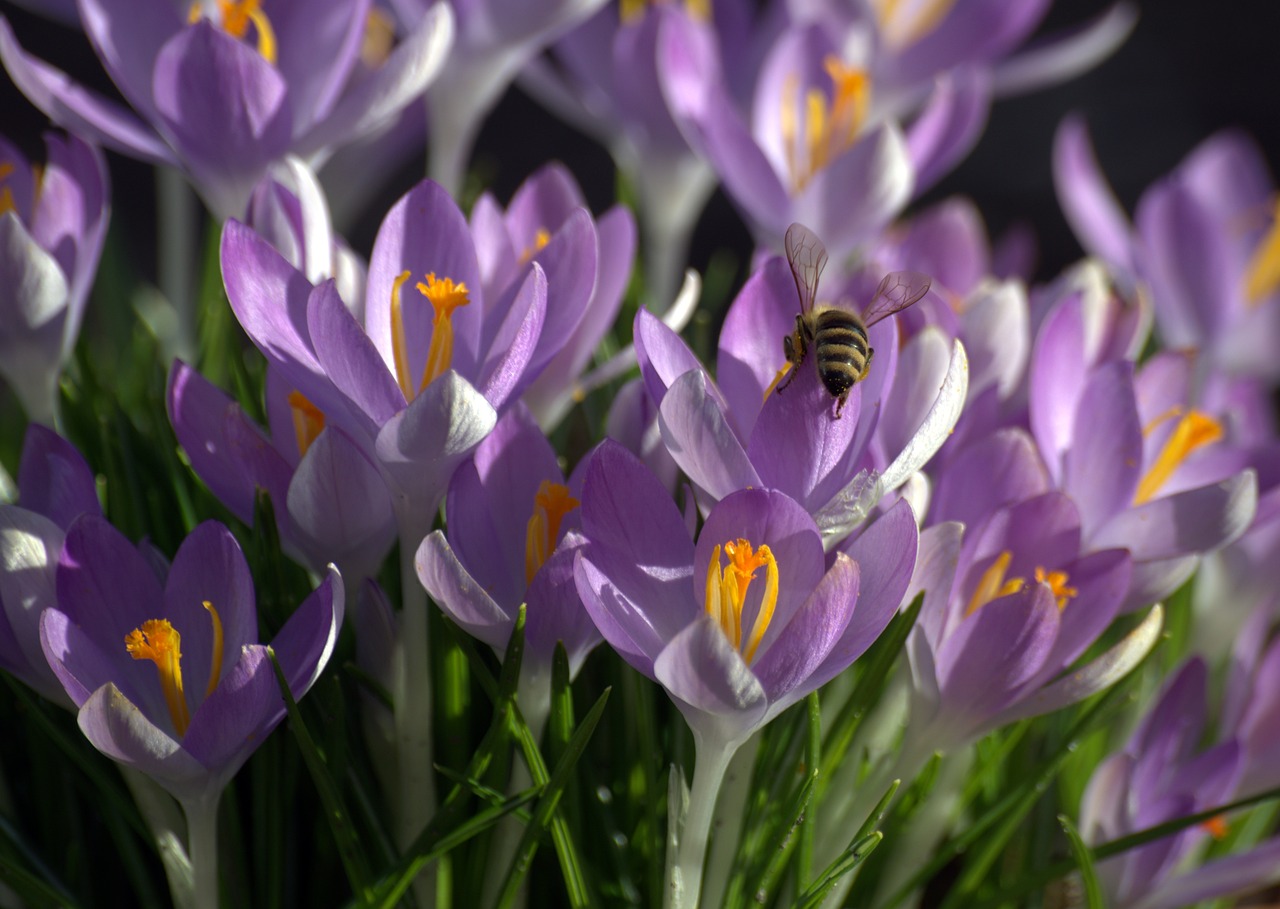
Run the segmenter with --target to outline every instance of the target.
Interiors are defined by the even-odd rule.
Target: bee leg
[[[869,373],[874,353],[874,348],[868,347],[866,358],[862,369],[858,377],[858,381],[861,381],[865,379]]]
[[[795,336],[786,334],[783,338],[783,348],[785,359],[791,366],[785,377],[780,383],[775,379],[776,389],[779,394],[787,387],[794,378],[798,370],[796,366],[803,361],[805,353],[805,346],[801,340],[798,356],[796,352],[796,345]],[[779,377],[783,376],[780,372]]]
[[[837,403],[835,415],[835,419],[841,419],[843,408],[847,402],[851,389],[846,389],[837,399]]]

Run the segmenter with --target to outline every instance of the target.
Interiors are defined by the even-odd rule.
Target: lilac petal
[[[914,194],[919,196],[959,162],[973,147],[986,123],[991,100],[990,80],[985,70],[974,67],[954,69],[943,77],[926,106],[909,130],[907,146],[915,176]]]
[[[95,748],[114,760],[138,770],[155,780],[179,799],[199,795],[210,780],[210,771],[168,734],[158,728],[113,684],[107,683],[92,694],[81,707],[78,718],[79,727]]]
[[[353,81],[353,69],[357,64],[371,5],[370,0],[323,0],[316,2],[273,4],[270,10],[272,23],[278,37],[276,66],[285,77],[295,113],[295,132],[300,132],[329,112],[347,85]]]
[[[887,452],[895,453],[904,449],[934,403],[942,386],[949,368],[948,349],[953,345],[937,327],[928,326],[909,341],[899,355],[898,376],[891,389],[880,422],[880,436]]]
[[[1050,5],[1046,0],[1010,4],[1005,0],[976,0],[958,9],[952,6],[945,16],[934,28],[900,50],[894,61],[893,74],[899,79],[910,82],[927,79],[933,74],[951,69],[965,60],[985,60],[1003,57],[1030,34],[1042,20]]]
[[[947,626],[949,606],[962,543],[963,525],[956,522],[947,522],[930,526],[921,532],[917,562],[904,600],[909,602],[923,592],[924,600],[919,614],[918,625],[925,632],[930,647],[936,651],[941,645],[944,632],[950,630]]]
[[[328,427],[310,446],[289,483],[286,500],[289,521],[313,568],[335,561],[352,579],[374,575],[385,559],[396,534],[393,505],[384,479],[367,452],[336,427]]]
[[[1077,238],[1086,251],[1131,272],[1134,267],[1132,229],[1124,212],[1099,168],[1083,118],[1073,115],[1063,120],[1056,133],[1053,152],[1054,181],[1060,205]]]
[[[479,269],[487,295],[490,289],[496,290],[508,286],[515,278],[518,268],[517,259],[518,253],[514,245],[501,207],[489,192],[483,192],[473,206],[470,218],[470,227],[476,252]]]
[[[1067,573],[1070,585],[1078,592],[1064,605],[1060,630],[1047,664],[1054,664],[1054,671],[1070,665],[1110,626],[1125,598],[1132,571],[1131,561],[1126,550],[1114,549],[1093,552],[1072,563],[1056,566]]]
[[[255,50],[204,20],[191,27],[182,30],[167,42],[156,59],[153,85],[156,113],[216,213],[224,217],[242,217],[253,188],[271,162],[283,156],[291,142],[292,116],[287,86],[280,73]]]
[[[464,379],[451,369],[427,386],[413,402],[384,425],[377,437],[375,448],[379,460],[397,487],[394,491],[397,513],[403,518],[407,509],[428,525],[454,471],[496,424],[497,414],[489,402]]]
[[[394,368],[391,308],[394,281],[406,270],[411,276],[401,289],[404,337],[409,351],[409,375],[417,377],[424,373],[432,333],[433,309],[414,287],[414,282],[424,280],[427,273],[467,285],[471,303],[456,310],[452,316],[454,339],[452,367],[464,376],[474,376],[479,362],[480,333],[485,316],[479,267],[468,226],[460,210],[446,191],[436,183],[424,179],[393,205],[380,226],[370,259],[365,328],[391,372]]]
[[[676,635],[654,661],[655,678],[677,702],[691,726],[699,728],[709,721],[714,729],[722,723],[738,733],[744,733],[760,723],[768,706],[768,697],[761,683],[710,617],[703,615]],[[686,706],[696,713],[691,718]],[[700,717],[696,715],[709,713],[710,717]]]
[[[650,615],[650,599],[642,604],[631,598],[632,589],[651,595],[662,582],[655,583],[636,568],[623,565],[611,566],[608,577],[589,559],[597,548],[588,544],[575,554],[574,569],[575,586],[586,610],[603,638],[621,658],[639,672],[650,678],[654,678],[654,660],[666,645],[696,614],[687,589],[691,581],[689,568],[683,577],[667,578],[666,584],[684,593],[689,602],[684,616],[672,615],[660,610]]]
[[[544,326],[548,313],[548,280],[540,265],[534,262],[530,272],[520,286],[504,319],[491,343],[487,345],[488,355],[481,368],[481,378],[477,388],[495,408],[500,408],[511,398],[516,397],[532,378],[530,371],[536,367],[532,361],[544,332]]]
[[[577,210],[587,206],[573,176],[565,166],[558,162],[552,162],[540,168],[518,187],[510,202],[506,219],[512,236],[533,238],[538,229],[558,230]]]
[[[1064,453],[1062,486],[1079,503],[1085,536],[1091,538],[1104,525],[1108,518],[1133,500],[1139,484],[1143,454],[1143,432],[1132,387],[1133,368],[1131,363],[1118,361],[1106,365],[1095,371],[1086,384],[1077,407],[1072,444]]]
[[[906,142],[896,124],[888,122],[859,137],[853,147],[816,174],[794,201],[791,217],[813,227],[832,251],[845,251],[870,238],[903,210],[912,196],[915,178]],[[857,187],[858,191],[850,197],[847,187]],[[726,188],[733,189],[726,178]]]
[[[637,312],[633,327],[634,344],[642,376],[651,398],[657,403],[661,403],[669,387],[680,377],[691,370],[703,371],[702,365],[694,353],[675,331],[646,309],[640,308]],[[721,397],[712,385],[713,392],[719,402]],[[727,404],[723,409],[727,412]]]
[[[3,317],[0,321],[0,373],[13,389],[31,421],[53,422],[57,395],[57,379],[61,371],[68,298],[66,279],[52,256],[37,245],[15,213],[0,214],[0,281],[7,290],[3,305]]]
[[[1031,429],[1053,480],[1057,483],[1062,481],[1064,455],[1072,444],[1078,412],[1078,403],[1089,375],[1085,358],[1085,328],[1079,306],[1065,302],[1057,306],[1045,319],[1038,332],[1033,352],[1029,394],[1029,416]]]
[[[313,685],[331,657],[345,613],[346,589],[343,578],[333,566],[329,566],[328,573],[316,588],[297,608],[272,640],[271,645],[294,697],[300,699]]]
[[[80,5],[81,24],[104,68],[129,104],[149,120],[154,121],[157,116],[153,94],[153,74],[156,61],[166,43],[187,25],[172,7],[155,8],[144,0],[85,0]]]
[[[1280,881],[1280,839],[1274,839],[1244,852],[1215,859],[1187,872],[1170,876],[1156,884],[1133,904],[1133,909],[1171,909],[1248,894]]]
[[[239,658],[241,647],[258,641],[257,618],[253,580],[239,545],[226,527],[212,520],[198,526],[188,535],[175,555],[166,586],[163,617],[169,619],[182,636],[183,669],[188,703],[195,708],[203,696],[212,671],[218,676],[226,674]],[[217,612],[223,631],[222,663],[212,668],[213,618],[203,605],[207,600]]]
[[[535,576],[526,594],[527,610],[526,639],[531,652],[549,664],[557,642],[562,642],[566,648],[571,677],[575,676],[588,653],[603,639],[583,604],[575,583],[574,566],[577,551],[585,544],[585,538],[571,531]]]
[[[968,360],[963,346],[958,339],[954,343],[947,371],[933,403],[914,434],[883,472],[881,479],[885,492],[894,490],[928,462],[946,440],[956,425],[967,394],[968,380]]]
[[[1138,610],[1169,597],[1194,575],[1201,562],[1199,555],[1192,555],[1152,561],[1134,561],[1128,596],[1121,608],[1122,613]]]
[[[118,641],[122,651],[125,636],[149,619],[160,618],[164,596],[155,574],[137,550],[124,536],[101,517],[82,514],[68,529],[57,571],[58,608],[85,630],[91,639],[114,647]]]
[[[177,165],[173,153],[148,125],[126,108],[84,88],[61,71],[25,53],[19,45],[7,20],[0,18],[0,58],[14,83],[28,99],[56,123],[84,139],[94,141],[116,151],[155,164]]]
[[[1026,292],[1022,282],[1011,281],[981,289],[968,299],[962,318],[964,335],[971,366],[970,386],[972,394],[994,386],[1005,399],[1011,397],[1023,380],[1031,345]]]
[[[1105,524],[1090,540],[1094,547],[1121,546],[1130,549],[1135,558],[1147,561],[1166,559],[1213,550],[1233,541],[1248,528],[1256,509],[1257,483],[1253,471],[1246,471],[1219,483],[1158,498],[1126,510]]]
[[[966,537],[964,560],[970,567],[970,576],[976,578],[975,563],[994,557],[1005,549],[1011,551],[1013,558],[1009,569],[1011,576],[1032,577],[1036,566],[1052,570],[1075,560],[1081,549],[1080,515],[1075,501],[1059,491],[1051,491],[1035,498],[1018,502],[1007,509],[996,513],[983,525],[971,528]]]
[[[752,426],[764,399],[764,394],[784,362],[782,338],[794,331],[799,308],[793,277],[785,260],[774,256],[750,277],[729,308],[720,333],[716,373],[726,400],[743,426]]]
[[[845,554],[837,554],[832,567],[823,577],[773,640],[762,648],[752,669],[768,696],[771,714],[776,714],[843,671],[871,643],[878,631],[863,629],[849,633],[849,627],[859,600],[859,566]],[[886,624],[893,610],[883,610],[883,619]]]
[[[938,677],[945,710],[952,710],[967,720],[966,727],[972,733],[991,725],[991,718],[1017,698],[1026,683],[1038,675],[1058,633],[1059,615],[1053,596],[1044,585],[1036,585],[1028,590],[991,601],[963,620],[943,643],[937,654]]]
[[[434,3],[409,35],[397,45],[390,56],[375,73],[345,93],[325,118],[297,140],[296,151],[303,156],[314,155],[329,147],[369,135],[387,124],[409,104],[421,95],[435,78],[446,58],[454,37],[454,20],[448,3]]]
[[[82,628],[56,607],[46,609],[37,616],[39,634],[37,640],[40,645],[46,666],[51,670],[57,684],[73,706],[77,707],[84,703],[97,688],[119,676],[122,665],[119,655],[106,653],[98,643],[88,637]],[[133,687],[132,682],[141,681],[142,676],[130,673],[128,677],[117,680],[129,690],[127,696],[137,696],[142,703],[140,691],[144,691],[152,696],[143,704],[153,716],[168,716],[163,700],[155,684]]]
[[[60,693],[60,688],[49,669],[40,643],[39,625],[41,612],[57,605],[56,582],[57,564],[63,545],[64,533],[58,526],[40,514],[13,506],[0,505],[0,607],[4,608],[1,623],[10,631],[15,652],[9,654],[6,668],[15,671],[24,666],[32,671],[22,674],[23,680],[45,692]]]
[[[307,328],[318,362],[331,382],[376,424],[381,425],[406,407],[405,397],[368,336],[355,320],[337,293],[331,280],[319,286],[310,296],[307,308]]]
[[[1149,612],[1142,622],[1119,642],[1094,660],[1002,711],[997,718],[999,725],[1049,713],[1079,701],[1111,686],[1133,670],[1159,641],[1163,627],[1163,607],[1156,605]]]
[[[544,271],[549,290],[546,316],[539,342],[527,368],[534,373],[540,371],[562,348],[584,317],[596,283],[598,268],[598,253],[595,227],[589,213],[579,208],[561,225],[544,248],[533,255],[533,262]]]
[[[1018,94],[1054,86],[1087,72],[1112,55],[1127,38],[1137,23],[1138,13],[1136,5],[1121,0],[1100,14],[1079,26],[1057,32],[1002,61],[996,68],[995,89],[998,95]]]
[[[19,500],[23,508],[47,517],[56,525],[64,529],[82,512],[101,514],[94,474],[78,450],[56,433],[38,424],[30,424],[25,435],[18,473]]]
[[[182,741],[182,749],[205,766],[212,777],[221,781],[228,780],[285,714],[285,705],[265,646],[255,644],[234,652],[235,662],[222,677],[216,690],[206,698],[192,717],[190,725]]]
[[[861,631],[864,626],[873,627],[880,622],[880,611],[887,611],[884,623],[902,606],[917,563],[920,535],[913,510],[905,499],[900,501],[869,526],[851,543],[840,546],[841,550],[855,560],[859,567],[859,608],[850,624],[850,632]],[[866,641],[873,641],[878,632]]]
[[[930,516],[931,521],[957,520],[974,526],[995,510],[1047,492],[1050,487],[1046,469],[1030,436],[1021,428],[1006,428],[998,431],[965,448],[946,464],[933,489]]]
[[[704,373],[696,369],[688,372],[674,382],[660,405],[658,421],[666,448],[676,463],[701,488],[717,500],[737,489],[764,484],[718,403]]]
[[[432,598],[450,618],[471,635],[499,651],[505,648],[516,618],[499,606],[458,560],[443,533],[437,529],[426,537],[418,548],[415,558],[417,576]]]

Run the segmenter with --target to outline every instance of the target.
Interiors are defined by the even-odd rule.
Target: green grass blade
[[[1081,877],[1082,889],[1087,909],[1106,909],[1094,864],[1093,854],[1089,846],[1083,842],[1073,822],[1065,815],[1059,815],[1058,820],[1068,838],[1075,861]]]
[[[832,889],[839,883],[840,879],[851,872],[874,851],[883,839],[883,833],[875,831],[867,835],[855,838],[841,854],[797,900],[794,905],[796,909],[818,909]]]

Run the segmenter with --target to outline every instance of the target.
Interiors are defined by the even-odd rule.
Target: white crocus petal
[[[822,539],[824,550],[830,552],[853,530],[861,524],[886,491],[880,475],[876,471],[864,469],[826,504],[813,515]]]
[[[1023,94],[1059,84],[1087,72],[1112,55],[1128,37],[1137,23],[1138,13],[1136,6],[1127,2],[1119,2],[1087,24],[1069,34],[1054,36],[1036,48],[1010,57],[995,68],[994,91],[999,96]]]
[[[925,465],[944,443],[954,428],[961,413],[968,389],[968,363],[963,344],[957,339],[954,343],[950,364],[935,401],[919,428],[904,448],[883,472],[880,478],[885,492],[892,491],[902,485],[914,473]]]
[[[65,692],[49,668],[40,643],[39,624],[41,612],[57,605],[56,571],[65,536],[63,530],[43,516],[18,506],[0,506],[0,602],[5,613],[0,620],[8,623],[18,646],[35,677],[23,676],[31,684],[39,683],[40,694],[62,704],[68,703]]]
[[[1,463],[0,465],[0,504],[11,504],[16,501],[18,492],[16,484],[12,477]]]
[[[304,271],[308,281],[315,285],[334,276],[332,257],[333,237],[329,209],[316,175],[308,165],[290,154],[279,167],[275,176],[293,191],[299,202],[301,218]]]
[[[14,212],[0,215],[0,258],[7,284],[0,299],[0,375],[11,385],[31,421],[54,425],[57,408],[57,385],[64,343],[64,326],[57,323],[67,315],[68,287],[66,278],[55,259],[34,240]]]
[[[326,666],[334,651],[345,611],[346,592],[344,582],[337,566],[330,562],[327,567],[327,574],[330,580],[333,600],[330,616],[330,622],[324,646],[305,684],[301,688],[302,692],[308,691],[315,683]]]
[[[295,144],[295,149],[318,168],[326,157],[330,146],[347,143],[370,134],[383,127],[407,105],[422,95],[439,73],[448,56],[454,40],[455,25],[452,11],[448,4],[439,1],[429,9],[419,24],[393,52],[378,72],[361,82],[343,96],[330,114],[313,128]]]
[[[901,498],[906,499],[916,517],[917,526],[921,523],[928,510],[931,499],[931,484],[929,479],[923,472],[917,472],[909,477],[907,481],[898,491]]]
[[[1140,664],[1160,639],[1163,626],[1163,607],[1156,603],[1139,625],[1115,645],[1099,657],[1078,670],[1065,676],[1000,714],[992,726],[1003,725],[1019,720],[1045,714],[1077,702],[1115,684]]]
[[[1028,304],[1025,287],[1019,279],[999,282],[985,282],[968,298],[962,318],[965,328],[964,333],[972,349],[974,373],[971,377],[970,389],[975,395],[994,384],[1001,398],[1008,398],[1016,390],[1023,376],[1031,347]]]

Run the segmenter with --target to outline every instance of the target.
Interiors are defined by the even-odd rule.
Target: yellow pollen
[[[790,371],[793,365],[792,361],[786,361],[764,392],[763,398],[766,402],[769,397],[774,391],[780,382]]]
[[[870,1],[882,35],[891,49],[900,50],[913,44],[934,30],[954,4],[954,0],[879,0]]]
[[[1134,497],[1134,505],[1140,505],[1154,498],[1177,469],[1193,452],[1222,438],[1223,434],[1222,426],[1213,418],[1201,412],[1193,410],[1180,416],[1178,423],[1154,462],[1141,479]]]
[[[551,236],[549,232],[544,228],[538,228],[535,233],[533,245],[524,249],[519,258],[520,265],[526,264],[539,252],[546,247],[550,240]]]
[[[966,608],[965,615],[969,615],[993,600],[1022,591],[1026,585],[1025,579],[1020,577],[1006,578],[1013,554],[1008,550],[1003,550],[982,574]],[[1034,571],[1034,581],[1049,585],[1060,612],[1078,593],[1077,589],[1069,585],[1069,575],[1065,572],[1036,567]]]
[[[276,65],[278,53],[275,34],[268,18],[261,8],[261,0],[216,0],[222,30],[233,37],[242,40],[246,38],[251,24],[255,30],[257,41],[257,50],[268,63]],[[194,25],[203,15],[203,4],[197,0],[190,7],[188,13],[188,22]]]
[[[218,612],[211,602],[206,600],[202,604],[211,617],[213,638],[211,649],[211,658],[210,675],[205,696],[210,696],[215,691],[220,680],[220,672],[223,656],[224,638],[223,627]]]
[[[290,393],[287,400],[291,411],[299,455],[304,456],[311,445],[325,428],[326,422],[323,412],[297,390]]]
[[[1245,292],[1246,302],[1251,306],[1256,306],[1273,293],[1280,284],[1280,199],[1278,199],[1272,213],[1271,226],[1256,248],[1247,267]]]
[[[0,190],[0,215],[16,210],[17,206],[13,195],[12,190],[9,186],[3,186]],[[15,165],[10,162],[0,163],[0,182],[6,181],[15,171]]]
[[[1199,826],[1206,831],[1216,840],[1221,840],[1225,838],[1230,830],[1225,815],[1217,815],[1201,823]]]
[[[167,620],[152,619],[143,623],[141,627],[130,632],[125,638],[125,648],[134,660],[150,660],[156,665],[160,682],[175,730],[180,738],[184,736],[190,721],[190,715],[184,695],[181,668],[180,635]]]
[[[632,25],[642,18],[649,5],[660,5],[666,0],[620,0],[619,7],[620,21],[625,25]],[[712,15],[712,0],[685,0],[684,7],[686,12],[695,22],[706,23],[711,21]]]
[[[870,103],[871,81],[869,75],[861,68],[848,66],[834,56],[828,56],[823,63],[832,84],[831,97],[817,87],[810,87],[801,94],[798,77],[793,74],[784,82],[780,121],[785,157],[793,191],[799,192],[818,173],[854,144],[866,120]],[[800,135],[799,110],[801,104],[804,110],[803,136]]]
[[[390,56],[394,44],[395,32],[394,20],[386,13],[375,6],[370,9],[367,15],[361,43],[360,56],[362,63],[370,69],[380,68]]]
[[[393,281],[390,309],[391,333],[394,363],[397,383],[401,389],[407,401],[412,401],[416,395],[409,371],[409,358],[404,326],[402,306],[402,286],[411,277],[411,273],[407,270],[399,274]]]
[[[435,273],[428,273],[426,283],[418,282],[416,287],[430,302],[434,310],[433,329],[426,365],[419,390],[424,388],[450,368],[454,336],[451,316],[455,310],[470,303],[469,292],[463,282],[455,283],[449,277],[437,279]]]
[[[543,480],[535,496],[534,508],[526,529],[525,577],[528,586],[558,543],[561,524],[565,515],[581,503],[570,494],[566,485]]]
[[[762,545],[754,551],[750,541],[739,539],[715,546],[708,564],[705,605],[706,612],[719,626],[734,648],[739,650],[748,664],[752,661],[773,617],[776,608],[779,580],[777,564],[768,545]],[[748,590],[757,570],[762,567],[766,569],[765,590],[749,637],[744,647],[742,621]],[[722,550],[728,564],[721,567]]]

